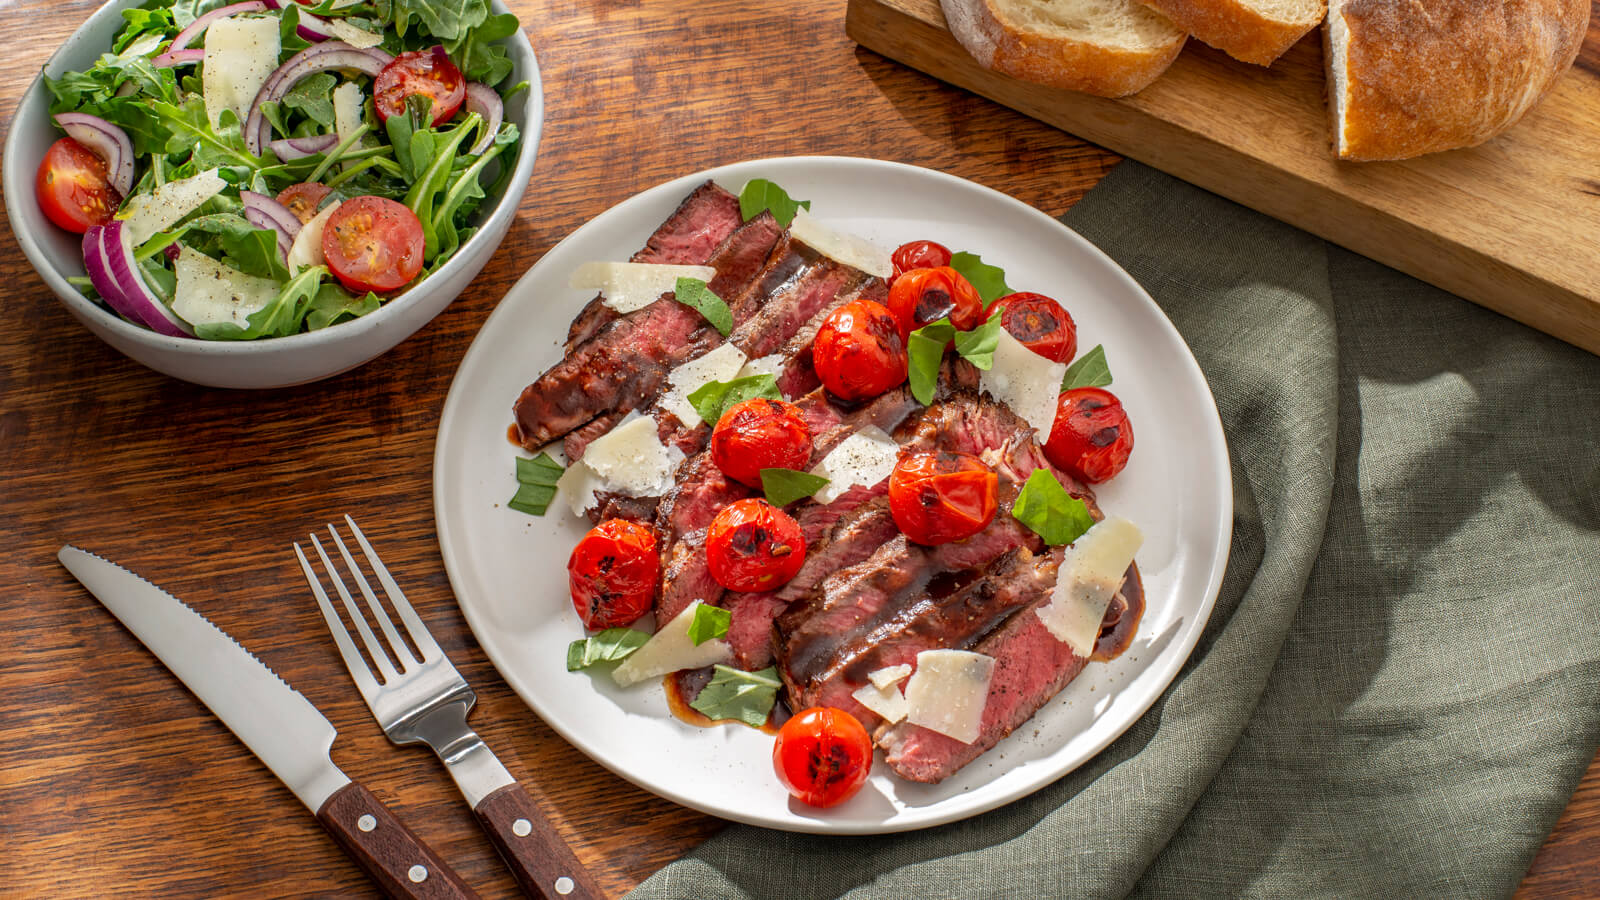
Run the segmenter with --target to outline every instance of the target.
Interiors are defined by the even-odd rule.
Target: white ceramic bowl
[[[392,348],[442,311],[482,269],[506,235],[531,176],[543,123],[542,89],[535,53],[521,31],[506,41],[514,69],[509,84],[527,80],[530,88],[504,114],[521,129],[521,142],[505,196],[486,198],[478,213],[479,229],[440,270],[371,314],[317,331],[277,338],[238,342],[166,337],[126,321],[83,296],[66,278],[85,275],[80,239],[47,221],[33,197],[37,169],[50,144],[61,136],[49,119],[49,98],[41,77],[35,80],[21,100],[6,139],[3,162],[3,182],[7,214],[17,240],[32,265],[75,318],[120,352],[152,369],[189,382],[225,388],[272,388],[312,382],[355,368]],[[142,0],[113,0],[94,13],[45,64],[44,72],[52,77],[87,68],[108,48],[123,23],[122,10],[138,5]],[[494,13],[507,12],[501,0],[491,0]]]

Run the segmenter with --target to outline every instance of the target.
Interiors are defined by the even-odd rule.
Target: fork
[[[382,679],[378,679],[364,660],[299,543],[294,544],[295,554],[349,671],[366,702],[387,736],[396,744],[425,743],[438,755],[526,895],[551,900],[604,900],[605,895],[527,793],[465,721],[476,699],[474,692],[443,653],[353,519],[347,515],[343,518],[422,658],[420,662],[404,642],[333,523],[328,526],[332,541],[386,639],[388,653],[379,643],[357,601],[352,596],[316,534],[309,536],[312,546]]]

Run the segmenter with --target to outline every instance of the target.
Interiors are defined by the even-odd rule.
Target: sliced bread
[[[1327,0],[1144,0],[1151,6],[1160,11],[1195,38],[1244,62],[1267,66],[1323,21],[1327,8]]]
[[[1391,160],[1481,144],[1512,126],[1550,90],[1559,76],[1573,64],[1589,24],[1590,0],[1331,0],[1324,38],[1334,147],[1340,159]]]
[[[985,68],[1037,83],[1109,97],[1122,97],[1142,89],[1169,67],[1182,48],[1187,34],[1163,15],[1135,0],[941,0],[948,26],[960,44]]]

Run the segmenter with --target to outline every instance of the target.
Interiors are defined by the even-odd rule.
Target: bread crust
[[[1165,14],[1180,28],[1201,41],[1241,61],[1264,66],[1270,65],[1304,36],[1321,23],[1326,10],[1326,1],[1319,2],[1319,12],[1300,21],[1271,20],[1238,0],[1143,0],[1151,7]]]
[[[1186,39],[1186,34],[1174,26],[1172,39],[1165,44],[1145,49],[1125,49],[1105,46],[1012,25],[999,17],[991,0],[941,0],[948,26],[959,43],[985,68],[1032,82],[1107,97],[1121,97],[1137,92],[1151,83],[1174,62]]]
[[[1342,15],[1348,35],[1344,76],[1347,80],[1342,127],[1335,112],[1334,143],[1340,158],[1352,160],[1392,160],[1480,144],[1507,130],[1544,97],[1577,57],[1588,24],[1591,0],[1346,0],[1334,4],[1332,15]],[[1333,71],[1335,53],[1327,53],[1331,87],[1339,83]]]

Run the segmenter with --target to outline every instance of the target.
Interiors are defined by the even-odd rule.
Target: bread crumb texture
[[[1322,22],[1327,10],[1326,0],[1146,0],[1149,4],[1169,17],[1177,26],[1203,42],[1245,62],[1268,66]]]

